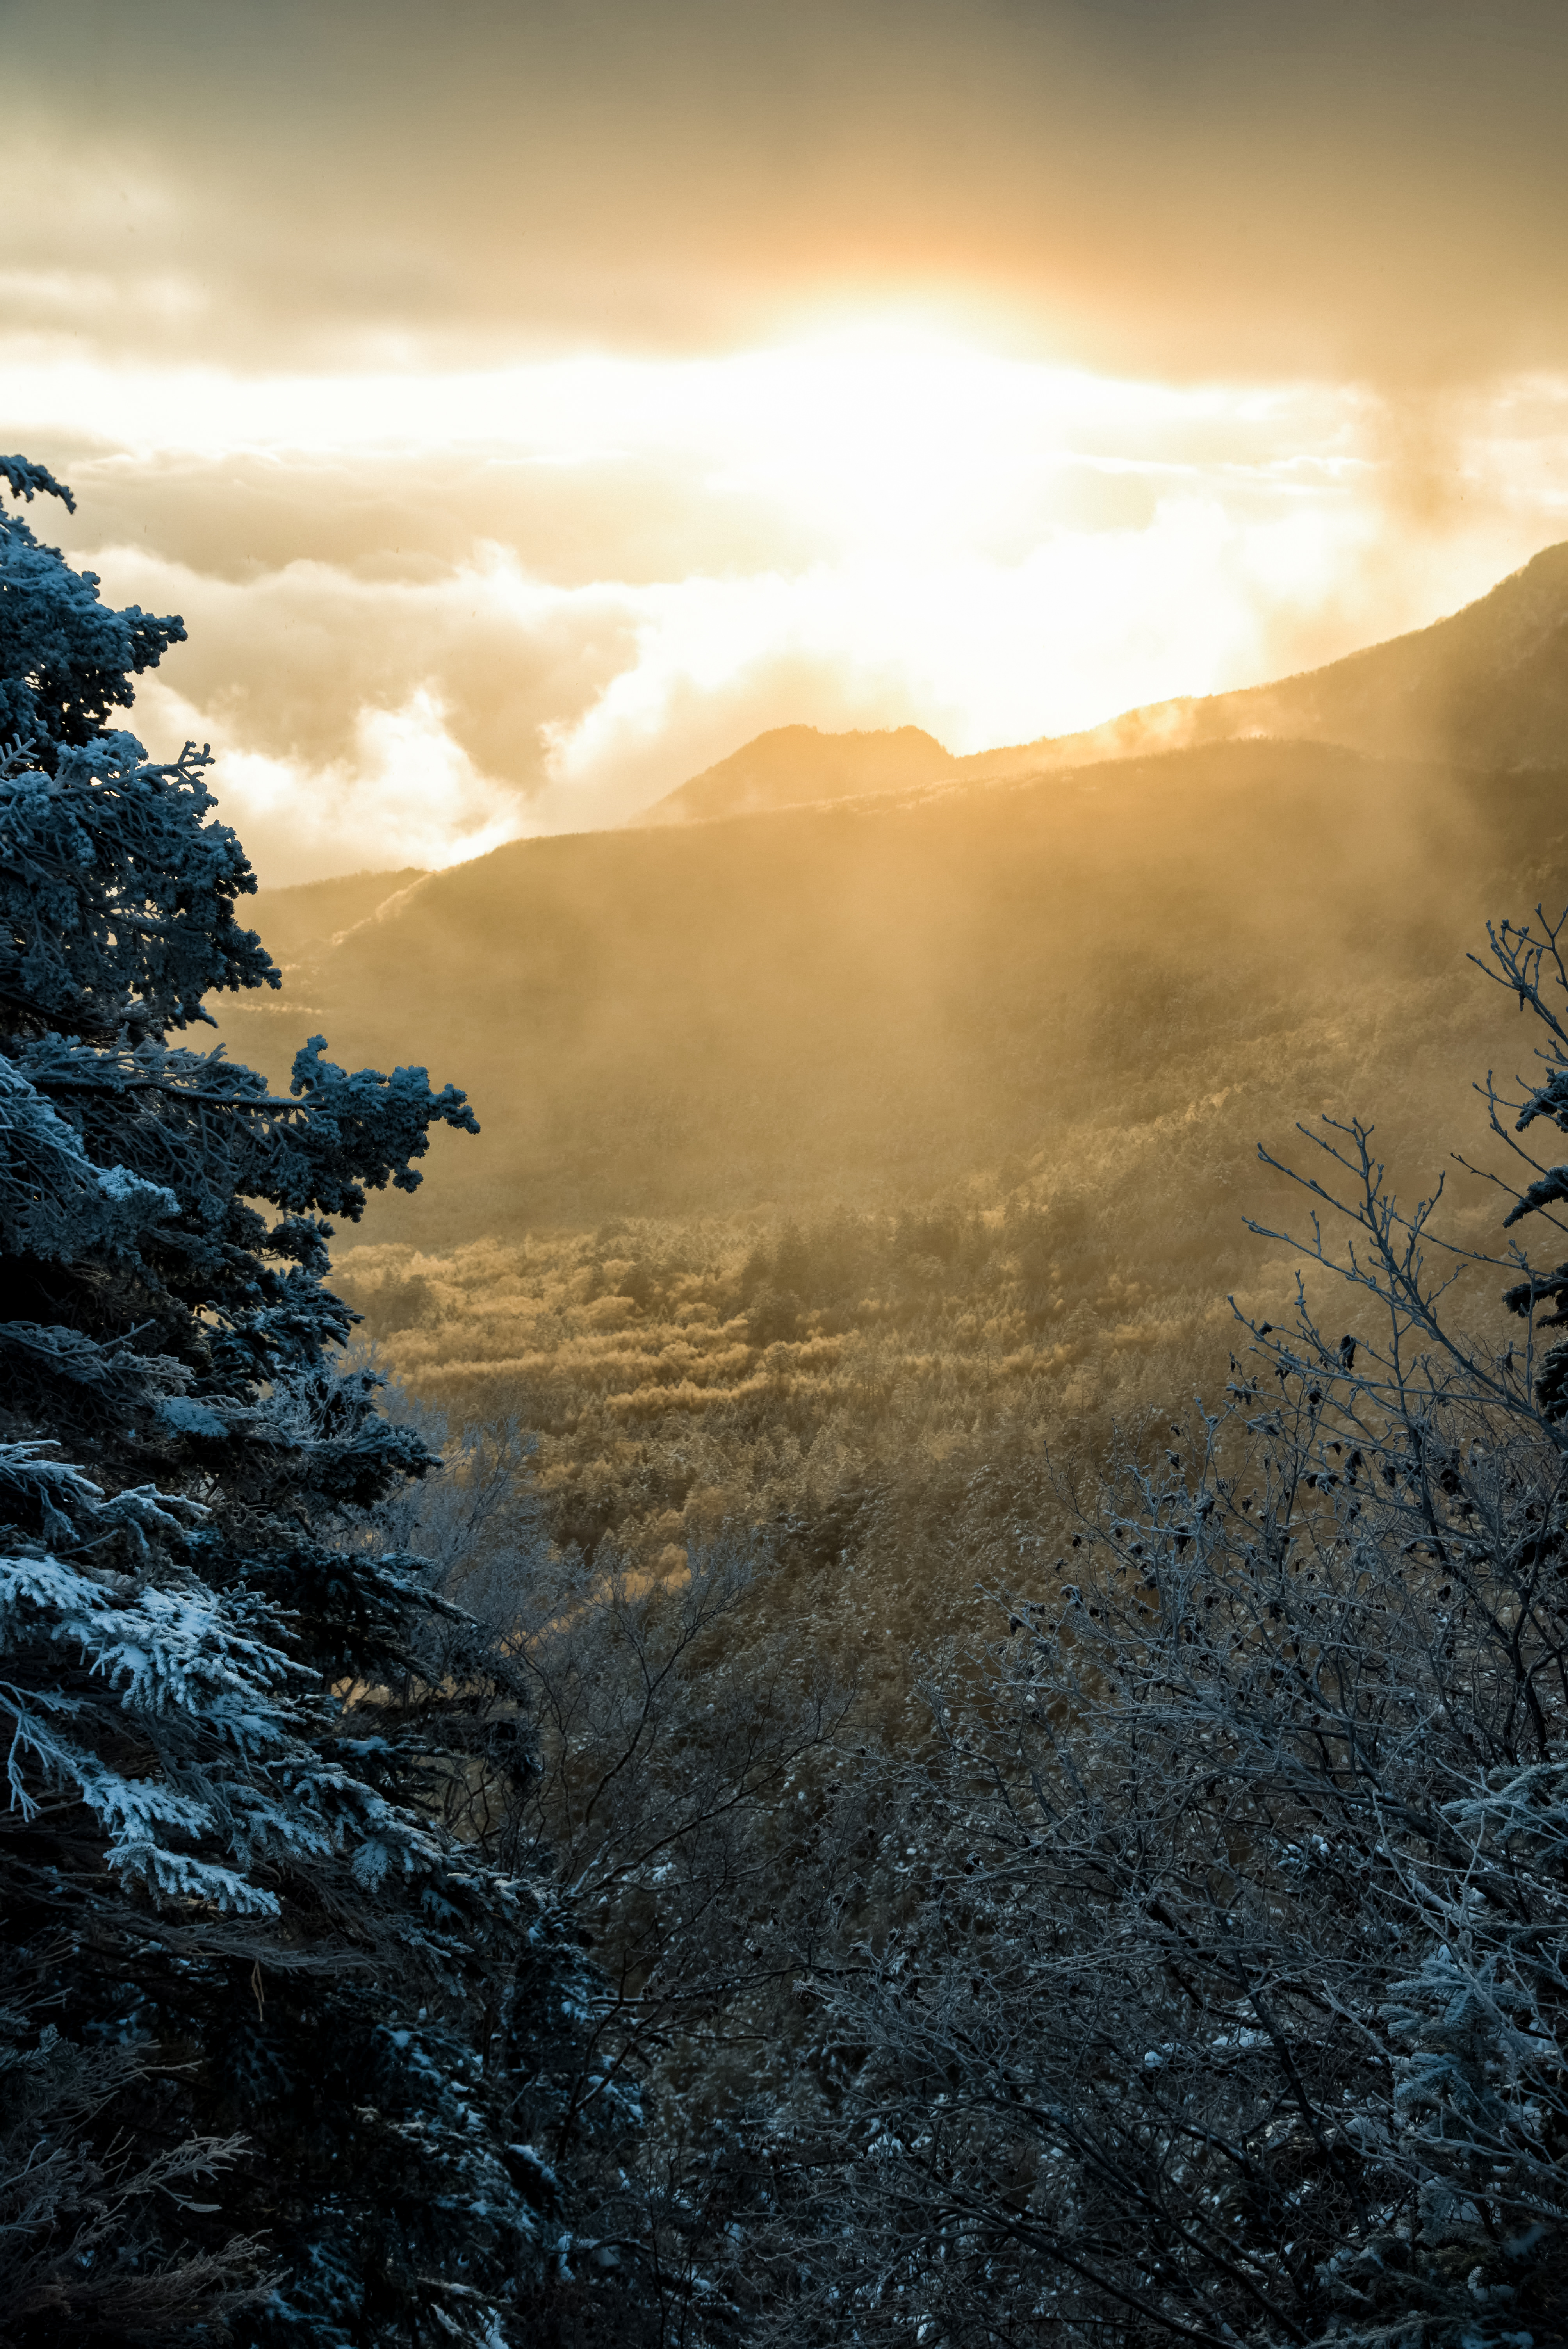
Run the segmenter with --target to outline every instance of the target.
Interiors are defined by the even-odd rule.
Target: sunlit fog
[[[1124,380],[1008,352],[920,317],[877,318],[706,357],[579,357],[454,373],[414,369],[280,377],[35,360],[5,377],[13,440],[73,447],[80,513],[67,533],[116,596],[185,615],[192,640],[139,689],[137,723],[161,755],[192,737],[222,751],[221,798],[268,882],[297,881],[375,861],[439,866],[521,835],[619,823],[769,727],[923,728],[957,755],[1080,730],[1142,702],[1220,691],[1310,667],[1459,607],[1560,533],[1568,502],[1568,385],[1541,378],[1480,389],[1446,406],[1438,449],[1408,446],[1393,403],[1358,385]]]
[[[1554,12],[1518,0],[1495,23],[1457,7],[1296,11],[1069,1],[796,8],[456,9],[433,44],[417,10],[192,5],[24,5],[6,17],[13,113],[0,165],[0,436],[55,464],[79,492],[62,539],[121,598],[186,616],[190,640],[140,686],[136,723],[160,753],[190,736],[222,752],[221,796],[269,884],[386,864],[446,865],[513,838],[622,823],[767,730],[923,728],[956,756],[1090,727],[1141,702],[1226,690],[1311,667],[1453,612],[1562,534],[1568,504],[1568,336],[1554,304]]]

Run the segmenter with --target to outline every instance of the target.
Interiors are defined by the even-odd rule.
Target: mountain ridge
[[[1511,769],[1557,764],[1568,741],[1568,541],[1547,547],[1470,604],[1421,628],[1366,647],[1315,669],[1209,697],[1183,697],[1135,708],[1079,733],[970,754],[954,761],[960,772],[975,777],[1064,766],[1224,740],[1261,738],[1332,741],[1375,757],[1439,758],[1449,763]],[[1501,721],[1497,698],[1507,690],[1512,721]]]
[[[1568,540],[1547,548],[1460,611],[1306,672],[1212,696],[1187,696],[1134,707],[1085,730],[957,755],[915,726],[831,733],[803,724],[769,730],[624,822],[620,831],[675,827],[797,808],[1060,772],[1228,741],[1264,740],[1332,742],[1373,758],[1437,761],[1502,771],[1553,767],[1568,756]],[[380,914],[393,895],[428,877],[416,867],[263,890],[257,913],[282,962],[323,950],[328,940]]]
[[[1015,1152],[1028,1160],[1069,1122],[1137,1101],[1150,1116],[1297,1058],[1303,1030],[1452,978],[1486,917],[1568,890],[1568,771],[1506,781],[1370,759],[1335,745],[1251,740],[965,789],[873,796],[714,823],[534,838],[428,876],[264,1000],[222,1006],[222,1030],[236,1054],[278,1076],[304,1032],[325,1030],[333,1058],[353,1065],[412,1059],[469,1091],[484,1137],[438,1152],[441,1181],[395,1208],[396,1226],[418,1243],[634,1214],[731,1213],[763,1200],[870,1199],[952,1183]],[[1358,1078],[1342,1109],[1368,1101]]]
[[[1319,667],[1259,685],[1135,706],[1089,729],[965,754],[946,754],[934,738],[914,728],[832,735],[804,726],[770,730],[630,820],[634,825],[712,820],[872,792],[1057,771],[1230,740],[1263,738],[1334,742],[1367,755],[1503,769],[1552,766],[1568,747],[1568,541],[1542,550],[1479,598],[1425,627],[1366,647]],[[913,739],[940,755],[900,774],[891,754],[879,778],[860,746]],[[867,778],[858,787],[833,780],[861,764]],[[844,745],[837,770],[819,746]]]
[[[1181,1103],[1315,1061],[1334,1074],[1312,1096],[1344,1112],[1374,1102],[1416,1037],[1434,1084],[1463,1059],[1445,1005],[1486,918],[1568,898],[1568,546],[1551,551],[1452,619],[1296,678],[1190,706],[1201,740],[1068,761],[1031,750],[939,768],[914,744],[920,782],[712,820],[536,837],[419,878],[365,875],[282,907],[295,921],[315,904],[335,916],[313,955],[288,956],[283,995],[215,1008],[236,1055],[280,1078],[304,1034],[324,1030],[335,1060],[385,1066],[411,1057],[471,1092],[485,1135],[438,1152],[442,1182],[395,1208],[396,1226],[418,1242],[634,1215],[749,1212],[757,1202],[892,1196],[967,1180],[974,1170],[1052,1153],[1075,1120],[1175,1114]],[[266,895],[252,914],[266,943],[281,944]],[[1447,758],[1393,755],[1436,735]]]

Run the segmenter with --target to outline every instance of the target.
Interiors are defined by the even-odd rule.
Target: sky
[[[509,837],[619,823],[769,726],[923,726],[958,752],[1078,729],[1140,702],[1251,683],[1310,666],[1455,610],[1568,530],[1568,15],[1557,0],[450,0],[439,12],[397,0],[0,0],[6,122],[0,154],[0,441],[63,472],[79,512],[30,519],[102,574],[106,595],[185,616],[191,636],[139,689],[134,724],[156,756],[210,740],[222,804],[267,884],[474,855]]]

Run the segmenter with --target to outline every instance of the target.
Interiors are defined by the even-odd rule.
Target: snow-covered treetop
[[[37,762],[36,744],[0,761],[0,1016],[11,1036],[51,1030],[105,1042],[127,1026],[142,1037],[206,1019],[201,999],[210,991],[281,982],[257,936],[235,922],[233,898],[256,888],[253,874],[232,829],[206,818],[215,803],[202,779],[210,756],[189,746],[170,765],[150,765],[135,737],[110,731],[86,747],[60,750],[52,773]]]
[[[41,543],[23,519],[0,511],[0,741],[30,740],[41,763],[52,769],[62,747],[84,747],[98,736],[113,709],[129,707],[134,696],[130,678],[156,666],[170,645],[185,640],[186,629],[179,616],[152,616],[133,605],[116,611],[100,604],[98,574],[71,570],[56,549]],[[74,512],[72,492],[45,468],[15,455],[0,460],[0,474],[16,498],[29,502],[39,492],[57,498]]]

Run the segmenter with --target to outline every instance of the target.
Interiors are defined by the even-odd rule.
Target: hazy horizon
[[[772,727],[923,728],[957,754],[1091,726],[1139,703],[1265,682],[1431,622],[1568,534],[1568,341],[1559,305],[1553,125],[1568,22],[1544,5],[1328,7],[1074,4],[768,8],[454,8],[433,40],[412,11],[150,2],[138,12],[21,0],[5,10],[15,129],[0,167],[11,231],[0,356],[0,434],[73,482],[79,513],[47,525],[117,599],[184,613],[191,636],[139,689],[134,722],[157,754],[211,740],[222,800],[267,885],[469,857],[507,838],[614,825]]]

